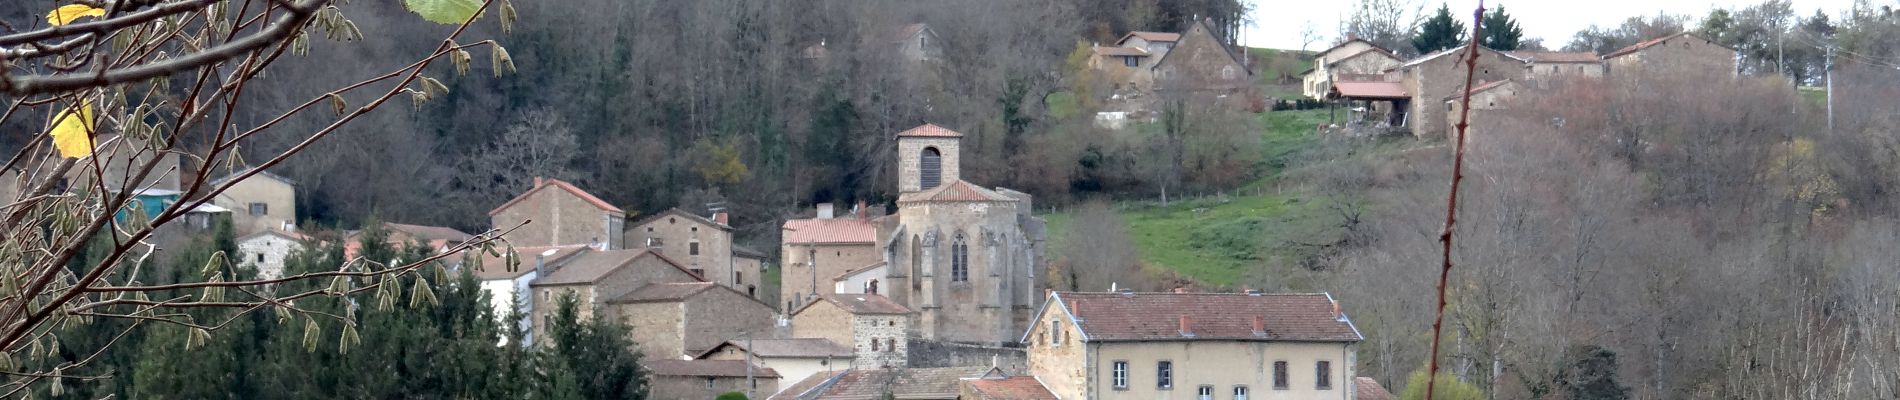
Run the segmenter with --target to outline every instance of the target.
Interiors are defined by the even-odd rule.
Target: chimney
[[[834,217],[834,205],[831,203],[820,203],[816,205],[817,209],[816,219],[830,219]]]
[[[1344,318],[1343,314],[1340,309],[1340,306],[1337,300],[1331,300],[1333,315],[1336,320],[1343,320]]]
[[[856,205],[855,209],[858,216],[861,220],[869,220],[869,209],[868,209],[865,201],[859,200]]]
[[[713,220],[717,223],[723,225],[730,225],[729,220],[729,214],[725,212],[718,212],[713,215]]]
[[[1052,288],[1045,288],[1043,298],[1047,299],[1048,298],[1052,296],[1054,292]]]
[[[537,188],[544,185],[544,178],[540,176],[535,176],[533,179],[533,188]]]
[[[547,268],[545,261],[546,253],[536,254],[534,269],[538,276],[544,277],[552,273]]]
[[[1256,336],[1265,336],[1266,333],[1264,323],[1263,317],[1259,316],[1254,316],[1252,321],[1253,333]]]
[[[1188,337],[1193,337],[1194,333],[1191,329],[1189,316],[1183,315],[1179,317],[1179,328],[1181,336]]]
[[[1188,293],[1187,289],[1184,287],[1175,287],[1172,292],[1178,294],[1183,294]]]

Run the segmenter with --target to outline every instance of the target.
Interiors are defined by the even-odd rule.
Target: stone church
[[[1004,188],[988,189],[960,179],[959,147],[963,134],[928,123],[898,134],[899,192],[894,214],[874,217],[859,209],[857,216],[796,220],[786,222],[784,293],[817,293],[880,294],[915,311],[913,336],[930,340],[990,344],[1014,343],[1024,330],[1044,287],[1043,274],[1044,221],[1031,215],[1032,196]],[[862,223],[874,229],[859,232],[876,235],[868,238],[832,238],[833,242],[858,243],[877,257],[826,258],[832,254],[819,254],[814,240],[797,238],[817,234],[833,235],[842,231],[830,227]]]

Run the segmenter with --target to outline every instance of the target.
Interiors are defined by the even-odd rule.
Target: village
[[[1411,49],[1345,32],[1311,51],[1245,47],[1232,18],[1185,12],[1167,30],[1101,23],[1041,51],[1076,45],[1059,67],[994,64],[1017,75],[991,82],[1014,97],[971,102],[1003,109],[1001,118],[969,118],[954,86],[978,79],[952,67],[970,46],[928,22],[870,14],[850,34],[774,39],[782,62],[758,70],[818,81],[875,70],[874,84],[815,83],[808,94],[812,113],[784,118],[810,137],[652,139],[626,144],[576,139],[572,131],[613,130],[584,122],[441,128],[442,142],[360,152],[455,149],[475,160],[519,146],[503,172],[450,176],[379,164],[349,178],[272,166],[283,160],[198,157],[163,134],[123,129],[86,136],[86,154],[70,158],[52,142],[0,170],[0,192],[14,237],[81,238],[35,251],[66,256],[42,270],[95,262],[123,278],[73,293],[108,293],[60,311],[89,321],[120,310],[136,325],[174,320],[183,335],[138,337],[136,355],[109,360],[149,392],[199,375],[153,376],[152,369],[198,371],[172,357],[216,359],[226,371],[246,371],[244,351],[304,352],[327,363],[451,376],[416,385],[508,386],[503,376],[549,381],[496,392],[528,398],[580,398],[569,384],[609,387],[645,398],[832,400],[1276,399],[1416,400],[1428,385],[1456,384],[1449,399],[1509,397],[1584,399],[1769,397],[1837,398],[1723,386],[1709,382],[1760,380],[1753,344],[1789,338],[1738,334],[1745,350],[1697,348],[1699,361],[1728,369],[1668,376],[1697,334],[1750,331],[1759,315],[1684,318],[1720,303],[1671,303],[1667,310],[1628,318],[1666,327],[1647,332],[1580,308],[1646,309],[1710,276],[1737,277],[1729,265],[1775,264],[1771,271],[1825,276],[1746,275],[1755,282],[1800,281],[1799,319],[1823,328],[1795,331],[1797,341],[1839,343],[1838,352],[1797,362],[1850,365],[1845,299],[1885,291],[1816,288],[1874,279],[1822,267],[1877,257],[1788,239],[1874,243],[1888,238],[1855,224],[1884,209],[1882,183],[1856,184],[1835,171],[1880,155],[1816,156],[1816,146],[1856,148],[1886,128],[1868,124],[1823,144],[1791,134],[1745,149],[1678,128],[1686,122],[1629,111],[1664,103],[1713,116],[1729,111],[1722,98],[1670,101],[1689,83],[1754,95],[1727,129],[1766,137],[1795,124],[1835,134],[1834,46],[1819,77],[1793,74],[1710,26],[1647,31],[1615,46],[1492,49],[1478,37]],[[1435,267],[1441,239],[1447,278],[1454,253],[1442,184],[1464,175],[1436,170],[1440,161],[1464,162],[1466,144],[1478,148],[1482,194],[1468,208],[1483,239],[1455,250],[1478,270],[1437,288],[1437,319],[1427,326],[1429,282],[1400,265]],[[105,380],[55,376],[92,358],[61,348],[58,339],[110,348],[120,337],[50,326],[31,336],[32,368],[53,364],[50,384],[28,380],[18,385],[60,399],[70,383]],[[424,113],[435,95],[478,90],[417,75],[371,102],[326,92],[318,101],[346,120],[402,92],[420,115],[462,114],[512,101],[502,94]],[[492,359],[434,360],[422,349],[348,353],[392,325],[425,320],[434,324],[402,340],[476,342]],[[415,180],[417,191],[454,187],[421,207],[370,194],[350,198],[333,193],[371,179]],[[1768,242],[1695,273],[1663,268],[1720,245],[1652,239],[1677,233],[1695,240]],[[719,119],[654,122],[668,130],[795,131],[725,114]],[[452,139],[468,130],[508,130],[513,137],[467,146]],[[573,343],[580,325],[612,335],[613,350]],[[89,236],[53,215],[67,210],[96,214]],[[156,312],[174,301],[257,313]],[[1843,100],[1844,118],[1890,122],[1877,110]],[[212,338],[226,326],[300,339]],[[467,54],[449,40],[433,54],[466,71]],[[1728,171],[1739,178],[1673,178],[1668,168]],[[652,80],[674,89],[712,78],[682,73]],[[1111,230],[1080,222],[1091,205],[1112,217]],[[665,195],[623,190],[641,180],[666,182]],[[621,356],[636,372],[587,374]],[[1615,371],[1648,373],[1636,389],[1616,384]],[[516,67],[505,49],[492,55],[494,77]],[[582,164],[639,173],[582,175],[569,168]],[[1526,277],[1525,264],[1564,264],[1569,269]],[[1720,224],[1760,216],[1764,234]],[[608,120],[629,99],[597,100]],[[1760,155],[1733,164],[1696,155]],[[654,107],[685,114],[698,99]],[[47,278],[85,283],[81,268]],[[118,295],[144,284],[165,296]],[[1735,294],[1697,287],[1697,300]],[[1250,237],[1265,231],[1299,238],[1276,241]],[[273,143],[291,155],[310,142]],[[1846,54],[1883,69],[1879,56]],[[96,195],[97,203],[45,205]],[[215,155],[236,142],[203,144]],[[1540,322],[1508,325],[1511,313]],[[734,83],[734,93],[770,92]],[[1194,269],[1211,258],[1234,264]],[[747,168],[792,171],[768,177]],[[636,375],[638,383],[598,381]],[[788,193],[746,193],[757,186]]]
[[[1197,398],[1382,400],[1392,398],[1380,382],[1355,374],[1356,344],[1365,339],[1348,316],[1352,301],[1323,293],[1199,292],[1183,288],[1168,292],[1137,292],[1107,287],[1081,292],[1052,291],[1043,278],[1047,230],[1026,193],[960,179],[959,131],[926,123],[896,133],[900,195],[893,210],[870,204],[817,204],[806,218],[785,220],[780,247],[763,251],[737,245],[728,211],[699,215],[678,208],[636,217],[570,182],[542,177],[487,214],[512,253],[444,258],[479,277],[498,317],[518,308],[532,346],[560,294],[575,293],[586,316],[624,321],[645,358],[655,398],[708,398],[731,391],[772,399],[851,399],[890,395],[906,399],[1168,398],[1170,392]],[[1357,38],[1318,52],[1301,85],[1306,95],[1349,111],[1332,130],[1403,130],[1418,136],[1443,137],[1460,115],[1461,96],[1469,93],[1476,120],[1514,96],[1538,96],[1547,81],[1572,78],[1609,79],[1657,64],[1735,74],[1734,51],[1689,32],[1652,39],[1610,54],[1479,50],[1475,86],[1463,87],[1465,46],[1408,59]],[[1120,111],[1102,113],[1099,123],[1149,115],[1146,99],[1183,95],[1244,108],[1251,68],[1199,22],[1180,32],[1130,32],[1112,46],[1095,46],[1092,66],[1112,78]],[[281,277],[284,259],[317,239],[297,231],[297,181],[260,171],[189,213],[185,230],[203,230],[226,218],[237,228],[238,257],[265,278]],[[458,249],[477,236],[451,228],[385,222],[391,244],[422,243],[440,251]],[[163,209],[179,201],[175,177],[134,194],[149,209]],[[768,298],[765,277],[775,268],[780,277]],[[919,39],[932,34],[920,25],[910,31]]]

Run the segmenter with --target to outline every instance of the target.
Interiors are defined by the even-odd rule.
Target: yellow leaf
[[[56,26],[68,24],[77,20],[82,17],[102,17],[106,15],[106,10],[83,4],[69,4],[71,5],[62,6],[47,14],[47,21],[52,25]]]
[[[50,134],[58,151],[63,157],[74,158],[81,158],[91,155],[94,147],[91,133],[93,129],[93,110],[89,101],[83,101],[79,106],[77,112],[71,108],[61,111],[55,122]]]

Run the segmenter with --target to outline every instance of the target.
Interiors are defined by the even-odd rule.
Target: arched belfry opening
[[[922,190],[931,189],[941,184],[942,158],[941,152],[935,147],[926,147],[922,151],[919,161],[919,182]]]

